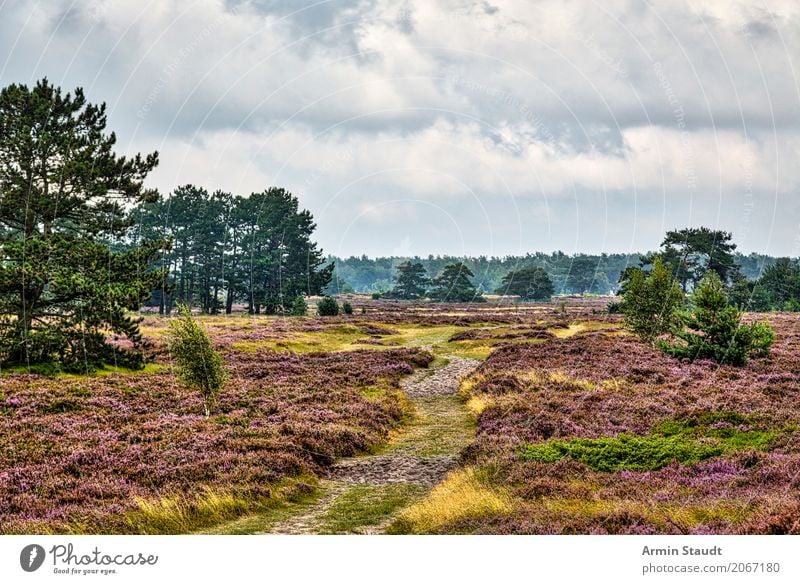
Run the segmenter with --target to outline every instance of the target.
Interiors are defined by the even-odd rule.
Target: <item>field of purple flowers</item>
[[[212,417],[204,419],[199,395],[180,386],[166,364],[147,372],[89,377],[52,378],[23,374],[4,375],[0,381],[0,533],[82,532],[121,533],[180,531],[252,510],[252,506],[291,492],[300,494],[336,457],[353,455],[383,441],[404,415],[402,395],[397,391],[398,381],[415,367],[427,366],[432,356],[419,350],[401,348],[378,352],[320,353],[299,355],[271,352],[235,352],[224,337],[217,340],[232,376]]]
[[[486,482],[514,502],[509,508],[445,526],[441,532],[618,534],[681,533],[800,534],[800,320],[796,315],[779,314],[770,317],[778,338],[770,357],[752,361],[745,367],[720,366],[711,362],[679,362],[631,337],[612,331],[587,331],[537,344],[517,344],[497,349],[462,388],[481,407],[477,438],[464,457],[467,463],[481,469]]]
[[[790,314],[769,315],[777,336],[771,355],[738,368],[707,362],[679,362],[622,331],[618,317],[603,314],[604,301],[524,306],[407,304],[361,299],[354,315],[323,319],[215,317],[202,320],[216,347],[222,351],[231,377],[211,418],[203,418],[201,398],[176,382],[164,342],[165,320],[147,316],[143,330],[152,344],[153,365],[143,372],[54,377],[4,372],[0,380],[0,533],[182,533],[266,509],[272,502],[308,496],[335,458],[365,452],[385,442],[410,414],[398,382],[417,367],[427,367],[433,359],[465,354],[487,360],[461,384],[466,406],[477,415],[477,438],[461,455],[464,468],[401,526],[398,531],[452,533],[800,533],[800,318]]]

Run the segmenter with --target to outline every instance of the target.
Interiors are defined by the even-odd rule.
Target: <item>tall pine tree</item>
[[[136,319],[126,311],[135,310],[163,278],[162,272],[147,268],[164,244],[159,241],[144,241],[135,248],[123,252],[111,247],[126,237],[132,223],[129,209],[133,204],[155,199],[156,193],[143,187],[143,180],[157,164],[157,153],[129,158],[114,154],[115,134],[106,132],[106,106],[89,104],[80,88],[65,94],[44,79],[31,88],[24,85],[10,85],[0,92],[0,285],[0,350],[3,362],[29,364],[54,360],[71,369],[90,369],[98,363],[123,360],[128,364],[140,364],[135,353],[121,352],[106,342],[105,332],[126,336],[136,347],[141,342]]]

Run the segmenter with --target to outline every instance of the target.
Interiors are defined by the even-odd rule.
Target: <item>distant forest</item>
[[[333,277],[325,291],[329,294],[352,293],[383,293],[393,287],[396,267],[407,260],[421,263],[431,277],[441,272],[446,265],[461,261],[475,274],[474,283],[478,289],[486,293],[494,293],[501,285],[502,278],[509,272],[524,267],[538,266],[546,270],[553,282],[556,294],[612,294],[617,291],[620,274],[628,267],[638,266],[641,257],[648,254],[633,253],[629,254],[570,255],[557,251],[549,254],[538,252],[521,256],[489,257],[460,257],[452,256],[402,257],[398,256],[370,258],[365,255],[342,258],[328,255],[327,262],[335,265]],[[765,267],[775,264],[778,258],[754,253],[747,255],[736,253],[735,257],[742,274],[750,280],[757,280]]]

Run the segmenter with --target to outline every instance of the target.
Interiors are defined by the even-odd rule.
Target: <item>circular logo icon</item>
[[[45,551],[43,547],[37,544],[32,544],[24,547],[20,554],[20,564],[23,570],[27,572],[33,572],[39,569],[42,565],[45,559]]]

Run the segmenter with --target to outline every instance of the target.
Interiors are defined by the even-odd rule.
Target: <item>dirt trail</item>
[[[478,365],[478,361],[452,357],[448,364],[431,370],[420,370],[402,382],[402,387],[415,406],[415,419],[376,454],[344,459],[333,465],[327,478],[322,482],[323,498],[297,514],[273,525],[265,532],[276,534],[349,533],[381,533],[403,507],[441,481],[445,474],[456,465],[459,452],[474,436],[474,421],[457,395],[460,380]]]

